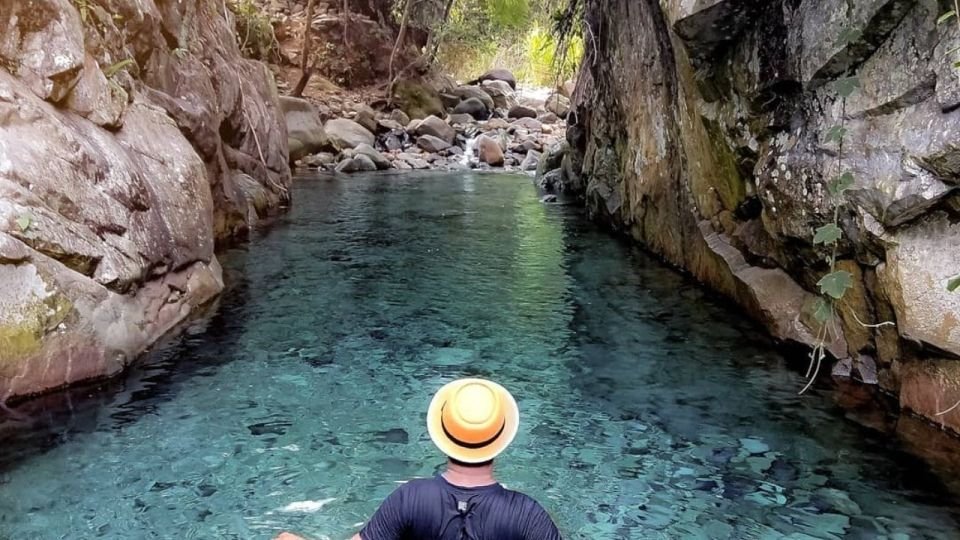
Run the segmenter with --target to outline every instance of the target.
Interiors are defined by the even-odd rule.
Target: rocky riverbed
[[[428,102],[428,107],[386,103],[378,110],[367,104],[355,103],[339,116],[322,122],[317,108],[307,100],[289,97],[280,98],[286,116],[292,164],[299,167],[322,169],[344,174],[381,170],[497,168],[507,170],[536,171],[544,153],[556,153],[565,139],[565,118],[569,110],[569,84],[552,93],[539,89],[517,89],[512,74],[496,70],[478,78],[477,84],[455,86],[437,91],[433,99],[417,99],[417,103]]]

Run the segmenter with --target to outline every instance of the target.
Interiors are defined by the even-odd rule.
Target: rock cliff
[[[214,297],[223,286],[214,246],[245,232],[252,223],[286,201],[289,178],[286,129],[273,79],[262,64],[242,58],[234,37],[232,15],[222,3],[167,0],[27,0],[0,3],[0,404],[13,398],[116,372],[199,305]]]
[[[838,174],[837,147],[828,130],[845,118],[844,165],[856,178],[838,222],[845,235],[838,249],[839,267],[852,273],[854,285],[838,305],[838,327],[826,347],[866,382],[877,379],[883,388],[899,396],[904,407],[960,431],[960,407],[939,416],[960,398],[960,295],[947,292],[948,279],[960,271],[960,83],[950,50],[960,44],[960,34],[954,24],[935,24],[950,2],[919,0],[586,0],[587,55],[574,93],[567,134],[570,149],[553,177],[562,176],[560,189],[580,194],[591,215],[630,236],[746,308],[779,339],[813,345],[819,326],[813,316],[818,281],[828,270],[826,249],[812,243],[814,231],[834,218],[826,183]],[[861,88],[842,104],[831,82],[856,75]]]

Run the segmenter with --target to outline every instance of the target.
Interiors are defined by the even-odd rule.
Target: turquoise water
[[[574,207],[541,204],[526,177],[459,174],[300,179],[290,213],[248,243],[221,256],[231,288],[220,304],[150,356],[127,377],[96,390],[79,390],[20,407],[32,420],[0,423],[0,538],[36,539],[137,538],[267,539],[283,528],[318,538],[347,539],[397,484],[413,477],[435,474],[444,464],[425,435],[424,412],[434,390],[455,377],[478,375],[494,378],[513,391],[522,410],[521,432],[498,466],[503,483],[540,499],[568,538],[957,538],[956,500],[921,461],[887,446],[891,440],[847,420],[824,389],[797,398],[802,379],[748,322],[684,278],[588,224]]]

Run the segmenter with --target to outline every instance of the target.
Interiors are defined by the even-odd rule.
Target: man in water
[[[428,432],[434,443],[449,459],[446,471],[438,477],[408,481],[389,495],[370,520],[352,540],[559,540],[561,536],[549,515],[534,499],[501,486],[493,477],[493,460],[511,443],[519,428],[519,409],[512,395],[498,383],[474,378],[454,381],[441,388],[434,397],[427,412]],[[285,533],[275,540],[295,540],[299,537]]]

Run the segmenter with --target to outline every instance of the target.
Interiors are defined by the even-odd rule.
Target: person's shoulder
[[[438,490],[442,489],[442,484],[434,477],[430,477],[426,478],[415,478],[405,482],[397,488],[397,491],[405,493],[418,493],[438,491]]]
[[[510,499],[512,504],[522,506],[528,508],[536,508],[542,510],[543,508],[541,504],[534,498],[520,491],[508,489],[504,487],[502,492],[504,496]]]

